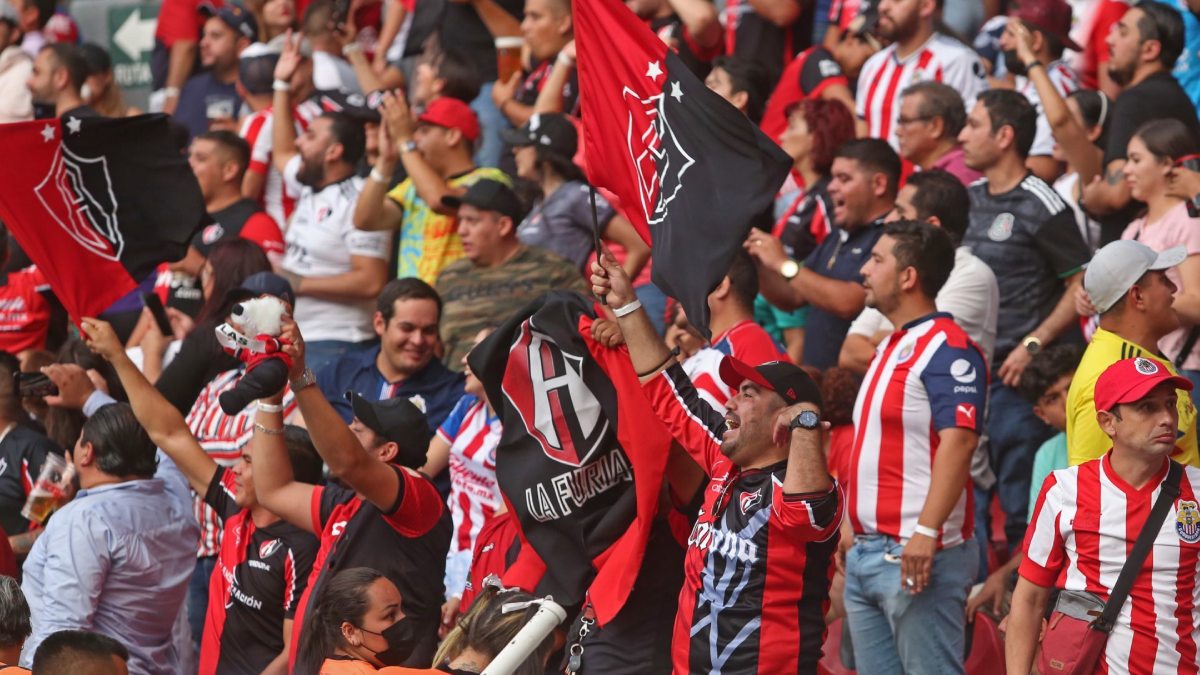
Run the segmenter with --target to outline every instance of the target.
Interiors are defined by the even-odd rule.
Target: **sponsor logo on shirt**
[[[714,527],[713,523],[697,522],[688,538],[688,544],[706,552],[712,552],[727,558],[749,563],[754,563],[758,561],[758,551],[757,546],[752,539],[740,537],[737,532],[730,532],[721,527]]]
[[[1186,500],[1180,500],[1177,507],[1176,530],[1179,537],[1185,543],[1194,544],[1200,541],[1200,511],[1196,501]]]
[[[967,403],[957,404],[955,412],[956,416],[956,425],[961,427],[972,428],[976,427],[976,407],[972,404]]]
[[[278,539],[273,539],[262,543],[259,548],[259,558],[264,559],[268,558],[276,552],[282,546],[282,542]]]
[[[1005,212],[998,215],[990,226],[987,231],[987,236],[992,240],[996,242],[1002,242],[1008,240],[1012,235],[1015,218],[1013,214]]]
[[[953,362],[950,367],[950,373],[954,380],[962,384],[970,384],[974,382],[978,376],[975,368],[968,360],[960,358]]]

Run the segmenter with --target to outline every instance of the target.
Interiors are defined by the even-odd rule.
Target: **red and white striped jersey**
[[[502,432],[501,418],[489,411],[484,401],[468,394],[461,399],[437,431],[438,437],[450,444],[449,469],[451,487],[448,503],[452,519],[453,532],[447,557],[445,586],[447,597],[461,597],[465,586],[477,537],[483,525],[503,504],[496,476],[496,451]]]
[[[957,427],[982,432],[988,383],[988,369],[981,351],[947,313],[935,313],[906,324],[881,343],[863,381],[854,410],[855,435],[848,476],[838,478],[848,485],[848,512],[853,530],[859,534],[883,534],[902,540],[911,536],[931,487],[933,461],[938,449],[940,430]],[[964,477],[961,495],[941,529],[940,547],[959,545],[973,535],[973,512],[969,477]]]
[[[236,415],[228,416],[220,407],[218,399],[221,393],[233,388],[244,371],[240,368],[227,371],[218,375],[202,389],[186,418],[189,429],[202,447],[219,466],[232,467],[240,459],[243,448],[250,442],[254,431],[253,427],[257,406],[252,405]],[[194,513],[201,527],[198,557],[217,556],[220,544],[221,522],[216,513],[204,501],[202,494],[194,499]],[[284,398],[284,420],[290,422],[296,410],[294,394],[288,389]]]
[[[984,70],[977,54],[968,46],[946,35],[935,33],[925,44],[903,59],[898,58],[895,44],[876,53],[864,64],[858,79],[856,100],[857,104],[857,115],[868,122],[870,137],[884,139],[897,149],[896,120],[899,115],[901,94],[909,86],[918,82],[933,80],[950,85],[961,94],[969,112],[978,93],[986,88]]]
[[[288,220],[295,205],[296,196],[287,194],[281,173],[274,167],[272,159],[273,135],[273,109],[269,107],[245,117],[238,134],[250,145],[251,155],[247,170],[266,176],[263,191],[259,199],[264,211],[278,224],[282,230],[286,231]],[[314,108],[306,103],[293,108],[293,117],[297,135],[302,134],[315,116],[320,114],[319,106]]]
[[[720,363],[725,358],[725,354],[711,347],[704,347],[682,362],[684,370],[697,389],[699,396],[716,410],[724,410],[727,402],[732,396],[734,392],[721,378],[719,374]]]
[[[1016,77],[1015,87],[1018,92],[1024,95],[1035,108],[1038,115],[1034,142],[1029,152],[1029,156],[1051,156],[1055,142],[1035,85],[1025,76]],[[1064,98],[1079,88],[1078,78],[1074,70],[1062,59],[1046,65],[1046,71],[1059,95]]]
[[[1140,490],[1128,485],[1112,468],[1110,451],[1101,458],[1051,473],[1043,485],[1025,538],[1025,557],[1019,569],[1020,575],[1039,586],[1091,592],[1105,599],[1116,582],[1128,554],[1151,511],[1167,474],[1168,464]],[[1200,509],[1197,494],[1200,489],[1200,468],[1184,466],[1179,496],[1164,520],[1151,551],[1122,608],[1107,642],[1102,672],[1143,674],[1196,673],[1200,670],[1197,648],[1200,636],[1197,614],[1200,597],[1196,580],[1200,572]]]

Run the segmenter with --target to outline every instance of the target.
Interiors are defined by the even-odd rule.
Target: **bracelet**
[[[290,85],[287,81],[279,79],[275,79],[272,84],[273,91],[278,92],[290,92]]]
[[[612,310],[615,316],[619,318],[626,316],[642,308],[642,303],[636,299],[635,300],[620,307]]]
[[[1044,67],[1046,65],[1039,61],[1034,61],[1026,66],[1026,72],[1030,71],[1036,67]]]
[[[284,406],[280,404],[272,404],[260,399],[257,403],[257,407],[258,411],[270,413],[280,413],[284,412]]]
[[[373,167],[369,175],[370,179],[382,184],[386,185],[389,181],[387,177],[375,167]]]
[[[560,52],[557,57],[556,60],[557,65],[560,65],[569,68],[575,66],[575,60],[570,57],[564,52]]]
[[[162,89],[163,93],[166,98],[178,98],[181,92],[180,87],[169,86]]]
[[[914,534],[918,534],[935,539],[936,540],[940,535],[938,530],[930,527],[924,526],[918,523],[914,525],[913,530]]]
[[[664,360],[652,368],[646,371],[635,373],[639,378],[648,376],[660,370],[661,369],[677,356],[677,352],[672,350]]]
[[[255,430],[263,433],[267,435],[276,436],[282,435],[286,432],[282,429],[272,429],[268,428],[261,424],[256,422],[254,425]]]
[[[363,48],[361,44],[357,42],[351,42],[343,46],[342,51],[343,56],[349,56],[352,54],[362,52]]]

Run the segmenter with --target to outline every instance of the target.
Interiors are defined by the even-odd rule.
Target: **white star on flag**
[[[82,123],[80,119],[75,117],[70,117],[72,118],[68,118],[67,126],[71,134],[77,134],[80,132]]]
[[[660,63],[657,61],[650,61],[645,75],[653,80],[655,80],[663,74]]]
[[[670,96],[676,99],[677,102],[681,102],[683,94],[682,92],[680,83],[677,81],[673,81],[671,84],[671,91]]]
[[[54,140],[54,128],[50,125],[46,125],[41,132],[44,142],[48,142]]]

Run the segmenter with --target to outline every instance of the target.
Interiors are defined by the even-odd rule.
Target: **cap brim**
[[[744,381],[748,380],[771,391],[775,391],[775,387],[768,381],[752,366],[731,356],[726,356],[721,362],[719,368],[719,376],[724,383],[736,391]]]
[[[1193,388],[1192,382],[1183,376],[1174,375],[1160,378],[1144,378],[1123,394],[1110,406],[1109,410],[1117,405],[1135,402],[1146,396],[1151,390],[1164,383],[1173,383],[1176,389],[1190,392]]]
[[[351,404],[353,415],[369,428],[377,434],[382,434],[382,426],[374,409],[370,402],[361,396],[351,390],[347,390],[344,394],[345,397]]]
[[[521,129],[514,129],[508,128],[500,131],[500,136],[503,141],[513,146],[520,147],[534,145],[535,143],[527,133],[523,133]]]
[[[1183,263],[1189,255],[1185,246],[1180,245],[1165,250],[1159,253],[1153,264],[1149,268],[1149,270],[1163,270],[1173,268]]]
[[[442,197],[441,203],[447,207],[456,209],[465,203],[464,199],[460,196],[447,195]]]

